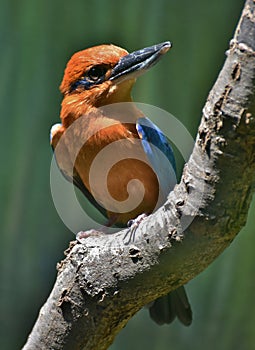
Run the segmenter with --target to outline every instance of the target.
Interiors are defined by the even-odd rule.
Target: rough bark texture
[[[107,349],[116,335],[133,315],[145,304],[187,282],[208,266],[232,241],[245,223],[254,188],[255,158],[254,86],[255,70],[255,1],[247,0],[233,40],[232,39],[225,63],[205,105],[194,149],[189,161],[185,166],[180,184],[170,194],[168,200],[162,208],[143,222],[137,230],[135,242],[126,245],[123,241],[125,231],[110,235],[88,238],[79,243],[73,242],[70,246],[66,258],[58,267],[59,273],[54,287],[47,301],[41,310],[35,325],[23,349],[27,350],[42,349],[88,349],[99,350]]]

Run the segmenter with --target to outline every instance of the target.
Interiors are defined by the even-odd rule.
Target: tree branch
[[[145,304],[165,294],[190,280],[207,267],[231,242],[245,223],[254,188],[255,160],[254,84],[255,74],[255,4],[254,0],[247,0],[233,40],[231,40],[227,58],[218,78],[207,99],[193,152],[183,171],[181,181],[170,194],[164,206],[138,226],[135,243],[127,245],[122,241],[126,230],[114,234],[84,239],[82,243],[72,242],[68,251],[66,259],[58,266],[58,276],[54,287],[47,301],[41,310],[34,327],[23,349],[73,349],[107,349],[116,335],[133,315]]]

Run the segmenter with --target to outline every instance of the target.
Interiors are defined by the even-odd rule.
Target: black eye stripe
[[[90,88],[93,84],[94,86],[94,84],[88,81],[84,78],[82,79],[77,81],[72,84],[70,88],[69,92],[73,92],[72,91],[76,90],[76,88],[80,86],[84,86],[84,87],[86,90]]]
[[[101,83],[105,80],[105,75],[109,67],[105,65],[97,65],[90,68],[86,73],[85,71],[84,77],[78,80],[72,84],[69,91],[71,92],[75,90],[80,86],[84,87],[86,89],[90,89],[93,85],[97,85]]]

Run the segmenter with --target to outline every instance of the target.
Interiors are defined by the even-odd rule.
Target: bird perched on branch
[[[174,154],[168,140],[161,130],[148,119],[132,102],[131,91],[137,77],[153,66],[171,47],[170,41],[159,44],[130,53],[119,47],[112,45],[103,45],[92,47],[76,53],[72,56],[66,67],[60,90],[63,95],[62,107],[60,116],[61,124],[54,125],[51,130],[51,144],[54,150],[57,163],[60,170],[67,180],[75,184],[88,199],[107,219],[107,224],[124,226],[141,214],[149,214],[162,205],[176,182]],[[183,324],[188,325],[192,322],[192,312],[184,288],[180,287],[166,296],[157,299],[150,307],[150,314],[153,320],[159,324],[170,323],[177,316]]]

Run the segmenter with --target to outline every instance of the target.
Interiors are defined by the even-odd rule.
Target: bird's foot
[[[135,240],[135,234],[138,227],[142,221],[146,218],[147,218],[147,214],[143,213],[144,214],[141,214],[137,217],[134,219],[129,220],[127,224],[128,228],[127,232],[126,232],[123,240],[126,241],[125,243],[125,244],[129,244],[130,242],[134,242]],[[128,238],[127,242],[126,240]]]
[[[92,229],[85,231],[81,231],[76,234],[76,240],[81,243],[81,239],[90,237],[95,236],[93,237],[102,235],[102,232],[98,231],[94,229]]]
[[[111,233],[110,229],[114,223],[115,222],[115,218],[111,218],[104,224],[106,225],[102,225],[96,230],[97,229],[92,229],[85,231],[81,231],[76,234],[76,240],[80,242],[81,244],[80,240],[84,238],[93,237],[93,236],[96,237],[106,234],[110,234]]]

